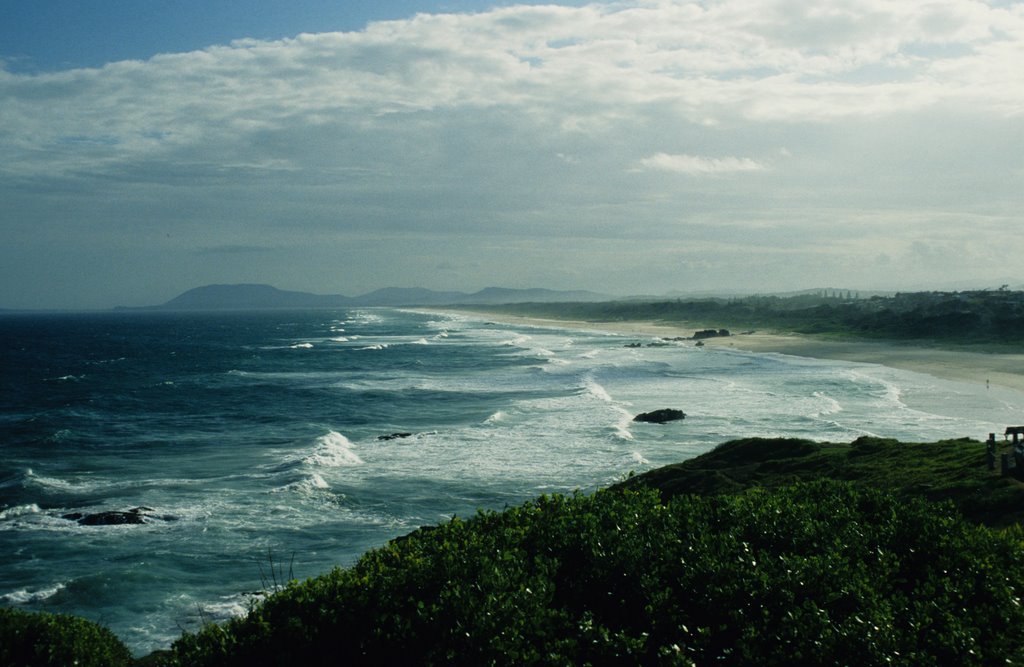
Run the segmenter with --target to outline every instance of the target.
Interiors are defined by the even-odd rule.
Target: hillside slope
[[[754,487],[772,488],[799,482],[826,478],[865,484],[906,497],[918,497],[931,501],[951,501],[969,521],[997,527],[1021,523],[1024,519],[1024,484],[1012,477],[1001,477],[987,468],[985,443],[968,439],[950,440],[931,443],[910,443],[887,439],[864,437],[849,443],[820,443],[807,440],[750,438],[727,442],[696,458],[650,471],[626,480],[618,488],[657,488],[665,500],[684,494],[710,495],[739,492]]]

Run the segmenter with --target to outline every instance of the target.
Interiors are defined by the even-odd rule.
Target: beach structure
[[[1013,448],[1011,452],[1004,452],[999,455],[1000,463],[1000,471],[1002,476],[1014,476],[1020,479],[1024,479],[1024,436],[1024,426],[1007,427],[1004,433],[1004,441],[1012,435],[1013,441]],[[986,444],[987,462],[990,470],[994,470],[997,451],[996,438],[995,433],[990,433]]]

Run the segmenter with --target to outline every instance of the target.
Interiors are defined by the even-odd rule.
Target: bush
[[[131,664],[132,658],[126,646],[108,629],[79,617],[44,613],[32,613],[6,608],[0,608],[0,664],[9,667],[63,667],[69,665],[84,667],[115,667]]]
[[[174,646],[174,659],[181,665],[385,664],[497,664],[958,665],[1006,664],[1024,657],[1015,633],[1024,621],[1019,599],[1024,587],[1024,567],[1019,536],[967,524],[948,506],[934,506],[836,482],[821,482],[731,496],[680,497],[662,506],[655,491],[599,492],[589,496],[546,496],[500,513],[489,512],[412,534],[365,555],[352,567],[289,586],[241,619],[183,636]]]

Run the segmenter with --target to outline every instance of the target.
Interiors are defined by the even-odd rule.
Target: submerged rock
[[[410,432],[398,432],[390,434],[377,436],[377,440],[381,441],[385,441],[397,439],[406,438],[413,436],[414,434]]]
[[[674,409],[661,409],[650,412],[637,414],[632,420],[636,422],[663,423],[670,421],[680,420],[685,418],[685,413],[680,410]]]
[[[148,507],[137,507],[126,511],[107,511],[87,514],[79,512],[75,512],[62,515],[64,519],[75,521],[81,525],[93,526],[142,524],[146,523],[146,519],[154,519],[166,521],[174,521],[178,518],[169,514],[160,516],[151,514],[154,510]]]

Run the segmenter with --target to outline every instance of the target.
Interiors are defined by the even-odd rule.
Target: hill
[[[678,495],[664,504],[653,490],[600,491],[592,495],[544,496],[524,505],[424,529],[366,554],[355,566],[286,587],[244,618],[183,636],[167,659],[177,665],[377,664],[600,665],[892,665],[915,666],[1017,664],[1024,656],[1015,628],[1023,622],[1024,562],[1020,531],[1004,533],[970,524],[950,509],[849,482],[819,482],[707,496]]]
[[[304,292],[282,290],[266,284],[214,284],[191,289],[160,305],[126,310],[212,311],[223,310],[304,309],[384,306],[389,307],[462,305],[469,304],[484,306],[528,302],[571,302],[608,300],[608,296],[586,291],[562,291],[539,289],[486,288],[474,293],[451,291],[436,291],[424,288],[384,288],[360,296],[322,295]]]
[[[191,289],[155,308],[163,310],[209,310],[242,309],[305,308],[337,307],[345,304],[347,298],[340,296],[317,295],[303,292],[281,290],[269,285],[257,284],[214,284]]]
[[[863,437],[851,443],[824,443],[798,439],[770,439],[752,438],[727,442],[707,453],[690,460],[649,471],[630,478],[615,487],[621,489],[656,488],[665,500],[684,494],[713,495],[739,493],[752,488],[773,488],[825,478],[856,483],[884,490],[905,498],[922,498],[932,502],[950,501],[971,522],[999,527],[1024,523],[1024,484],[1012,477],[1002,477],[988,470],[984,443],[968,439],[950,440],[931,443],[905,443],[890,439]]]

